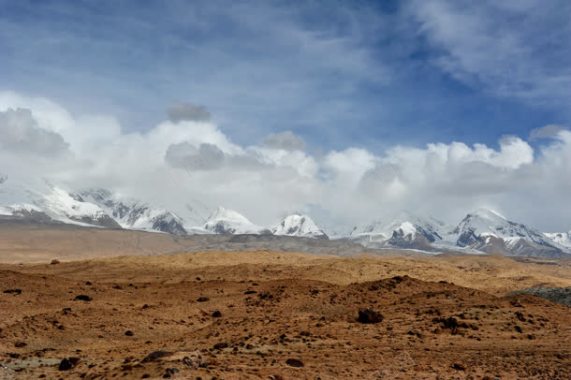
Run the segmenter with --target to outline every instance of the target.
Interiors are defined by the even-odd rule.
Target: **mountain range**
[[[185,219],[171,211],[138,200],[122,198],[105,189],[88,189],[75,192],[70,192],[44,181],[38,186],[27,186],[4,178],[0,183],[0,219],[12,218],[28,220],[38,223],[61,223],[97,227],[153,231],[178,235],[208,234],[245,235],[270,235],[322,239],[329,239],[328,235],[307,215],[297,213],[286,216],[276,225],[269,227],[256,225],[239,212],[221,207],[212,211],[198,210],[187,205]],[[529,226],[511,221],[497,212],[486,209],[480,209],[466,215],[456,226],[450,226],[432,217],[424,218],[405,211],[388,220],[378,220],[355,228],[341,239],[357,243],[371,249],[395,248],[420,250],[426,252],[458,251],[476,254],[481,253],[554,258],[571,257],[571,232],[543,233]]]

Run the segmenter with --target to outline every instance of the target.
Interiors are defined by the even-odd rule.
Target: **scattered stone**
[[[517,325],[515,325],[514,328],[515,331],[519,333],[523,333],[523,330],[521,326]]]
[[[460,371],[465,371],[465,366],[459,363],[455,363],[450,367],[453,369]]]
[[[218,318],[222,317],[222,313],[218,310],[214,310],[216,311],[213,311],[212,316],[214,318]]]
[[[172,354],[171,352],[163,351],[158,350],[160,351],[155,351],[148,354],[142,361],[142,363],[146,363],[156,361],[164,357],[168,356]]]
[[[80,359],[76,357],[72,357],[68,358],[64,358],[60,363],[58,369],[61,371],[65,371],[70,370],[77,366],[78,362],[79,364]]]
[[[130,330],[128,330],[124,332],[125,336],[130,336],[128,337],[134,336],[134,333]]]
[[[57,259],[53,259],[52,261],[51,259],[50,265],[56,265],[62,263]]]
[[[22,290],[18,288],[14,288],[12,289],[7,289],[2,292],[6,294],[20,295],[22,292]]]
[[[178,372],[180,371],[176,368],[167,368],[165,371],[164,375],[163,373],[163,378],[170,378]]]
[[[214,349],[219,350],[224,349],[229,347],[228,343],[224,342],[219,342],[221,343],[216,343],[213,347]]]
[[[209,301],[209,298],[205,296],[200,296],[197,300],[197,302],[205,302]]]
[[[22,348],[27,346],[27,343],[22,341],[19,341],[15,342],[14,346],[17,348]]]
[[[83,301],[87,302],[92,301],[92,297],[88,296],[89,295],[85,295],[81,294],[83,295],[78,295],[73,299],[76,301]]]
[[[360,309],[358,313],[358,317],[357,320],[359,323],[368,324],[374,324],[382,322],[384,318],[382,314],[378,312],[371,309]]]
[[[304,367],[304,363],[301,360],[297,359],[291,358],[286,360],[286,364],[289,366],[293,367],[298,368]]]
[[[255,294],[258,292],[254,290],[246,290],[244,293],[246,295],[250,295]]]

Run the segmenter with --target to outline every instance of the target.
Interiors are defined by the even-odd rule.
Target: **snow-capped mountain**
[[[218,234],[269,234],[272,232],[267,229],[256,225],[241,214],[233,210],[227,209],[223,207],[219,207],[208,219],[208,220],[203,227],[207,232]]]
[[[80,202],[88,204],[94,204],[104,210],[106,214],[110,216],[124,229],[132,229],[164,232],[179,235],[185,235],[187,232],[184,227],[184,221],[174,213],[164,209],[153,207],[146,203],[135,200],[120,199],[115,196],[109,191],[105,189],[89,189],[73,194],[73,198]]]
[[[114,228],[121,228],[118,224],[97,205],[78,201],[72,197],[68,192],[45,181],[40,181],[32,185],[15,182],[5,179],[0,185],[0,213],[4,215],[41,222],[51,221],[70,224],[87,225]]]
[[[484,209],[480,209],[467,215],[446,239],[452,241],[459,247],[466,247],[489,253],[500,253],[518,256],[530,255],[541,256],[557,256],[566,254],[556,243],[540,232],[523,224],[511,221],[495,211]]]
[[[545,236],[562,247],[571,250],[571,231],[567,232],[559,233],[544,233]]]
[[[407,212],[402,212],[394,218],[383,221],[379,220],[364,226],[354,228],[350,235],[350,239],[372,248],[379,247],[396,247],[407,248],[430,249],[432,244],[440,241],[447,228],[444,223],[432,217],[424,218],[417,216]]]
[[[289,215],[270,230],[255,224],[238,212],[220,207],[205,218],[210,209],[194,199],[177,208],[183,215],[137,200],[127,199],[104,189],[91,189],[72,193],[45,180],[35,179],[24,183],[0,175],[0,219],[18,219],[36,223],[62,223],[97,227],[131,229],[169,233],[177,235],[200,234],[272,235],[328,239],[328,235],[307,215],[297,214]],[[448,251],[460,251],[474,253],[495,253],[514,256],[571,257],[571,233],[543,233],[526,225],[511,221],[495,211],[481,209],[466,215],[454,229],[433,217],[423,218],[404,212],[393,218],[374,222],[359,228],[354,228],[347,238],[370,248],[403,248],[437,252]],[[336,236],[334,240],[346,238]]]
[[[327,234],[315,224],[315,223],[309,216],[300,214],[293,214],[288,216],[287,216],[277,225],[272,228],[271,231],[274,235],[289,236],[328,239]]]

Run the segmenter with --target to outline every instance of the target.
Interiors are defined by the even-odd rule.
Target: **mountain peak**
[[[500,213],[494,210],[487,208],[478,208],[478,209],[472,212],[467,215],[468,217],[473,216],[475,216],[484,219],[492,220],[496,220],[500,219],[503,220],[507,220],[507,218]]]
[[[309,216],[299,213],[295,213],[285,217],[278,225],[272,228],[272,233],[276,235],[322,238],[326,239],[328,238],[324,231],[318,227],[314,221]]]
[[[203,227],[208,232],[219,234],[255,234],[268,233],[268,230],[256,225],[240,213],[236,211],[222,207],[218,207],[211,215]]]

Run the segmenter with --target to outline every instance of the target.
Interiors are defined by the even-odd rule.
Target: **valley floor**
[[[346,258],[291,253],[259,252],[211,252],[153,256],[136,256],[63,262],[58,264],[0,264],[0,378],[62,378],[107,379],[112,378],[251,379],[486,379],[567,379],[571,378],[571,313],[570,308],[531,296],[508,296],[511,291],[536,285],[571,286],[571,266],[567,263],[532,263],[491,256],[403,257],[368,257]]]

